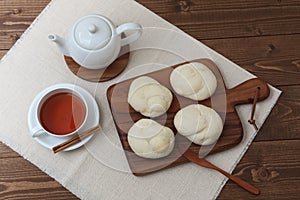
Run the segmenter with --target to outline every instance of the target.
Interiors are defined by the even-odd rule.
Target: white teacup
[[[59,88],[48,92],[38,101],[37,109],[35,115],[37,126],[32,129],[32,137],[38,137],[44,134],[47,134],[56,137],[63,137],[70,136],[78,132],[79,129],[85,124],[88,114],[88,108],[87,103],[84,97],[78,92],[74,90],[67,88]]]

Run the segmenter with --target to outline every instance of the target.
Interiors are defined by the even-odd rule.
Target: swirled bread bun
[[[159,83],[155,80],[146,76],[144,76],[136,79],[131,83],[128,95],[128,103],[138,112],[145,116],[150,117],[156,117],[161,115],[165,113],[169,108],[172,102],[173,96],[169,89]]]
[[[220,136],[223,128],[223,124],[221,119],[218,113],[214,110],[210,108],[203,105],[197,104],[192,104],[182,109],[176,113],[174,120],[174,124],[178,132],[182,135],[186,137],[191,141],[196,144],[201,145],[208,145],[212,144],[216,142]]]
[[[182,65],[173,70],[170,76],[170,82],[175,92],[180,95],[193,100],[203,100],[209,98],[215,91],[217,87],[217,81],[215,76],[211,70],[203,64],[196,62],[186,64]]]
[[[153,120],[149,119],[141,119],[134,124],[130,129],[128,133],[128,142],[131,148],[138,156],[146,158],[155,159],[164,157],[170,154],[174,148],[175,138],[173,131],[169,128],[161,125]]]

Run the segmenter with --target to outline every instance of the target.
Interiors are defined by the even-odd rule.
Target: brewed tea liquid
[[[85,105],[80,98],[71,93],[65,92],[63,93],[59,93],[52,96],[47,99],[43,104],[40,111],[40,121],[42,125],[45,129],[51,133],[58,135],[63,135],[68,134],[76,130],[84,121],[86,112]]]

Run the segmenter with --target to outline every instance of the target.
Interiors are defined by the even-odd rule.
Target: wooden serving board
[[[107,92],[107,96],[115,124],[130,167],[133,173],[138,176],[147,174],[161,169],[175,166],[184,163],[189,162],[182,154],[179,150],[179,145],[184,145],[190,150],[198,153],[201,157],[228,149],[240,143],[243,137],[243,128],[238,115],[235,109],[235,105],[252,103],[259,87],[259,92],[258,101],[266,99],[270,93],[269,88],[263,80],[257,78],[249,80],[231,89],[226,88],[222,77],[215,63],[208,59],[198,59],[189,62],[197,62],[205,64],[215,74],[218,83],[216,91],[211,98],[203,101],[194,101],[176,94],[173,90],[170,84],[169,79],[171,72],[177,67],[188,62],[183,63],[150,73],[142,75],[152,77],[166,87],[169,88],[173,95],[173,101],[167,113],[159,117],[152,119],[159,123],[172,129],[176,135],[175,145],[174,149],[170,155],[164,158],[158,159],[148,159],[142,158],[134,154],[127,141],[127,134],[132,125],[137,121],[145,117],[133,109],[127,102],[127,97],[130,85],[135,78],[124,81],[111,86]],[[222,133],[218,141],[214,145],[204,146],[193,144],[184,137],[177,133],[173,123],[174,116],[180,109],[188,105],[198,103],[211,107],[217,111],[223,120],[224,125]]]

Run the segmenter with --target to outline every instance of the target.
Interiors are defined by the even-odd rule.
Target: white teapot
[[[69,32],[65,39],[59,36],[51,33],[48,37],[49,39],[57,44],[64,55],[71,57],[79,64],[84,67],[90,69],[100,69],[104,68],[108,66],[118,57],[121,47],[129,44],[133,42],[139,38],[142,33],[142,29],[141,25],[134,23],[126,23],[121,25],[116,28],[112,22],[106,17],[99,15],[94,14],[92,15],[85,16],[76,21],[72,28]],[[121,39],[121,34],[124,32],[129,30],[133,33],[126,37]]]

